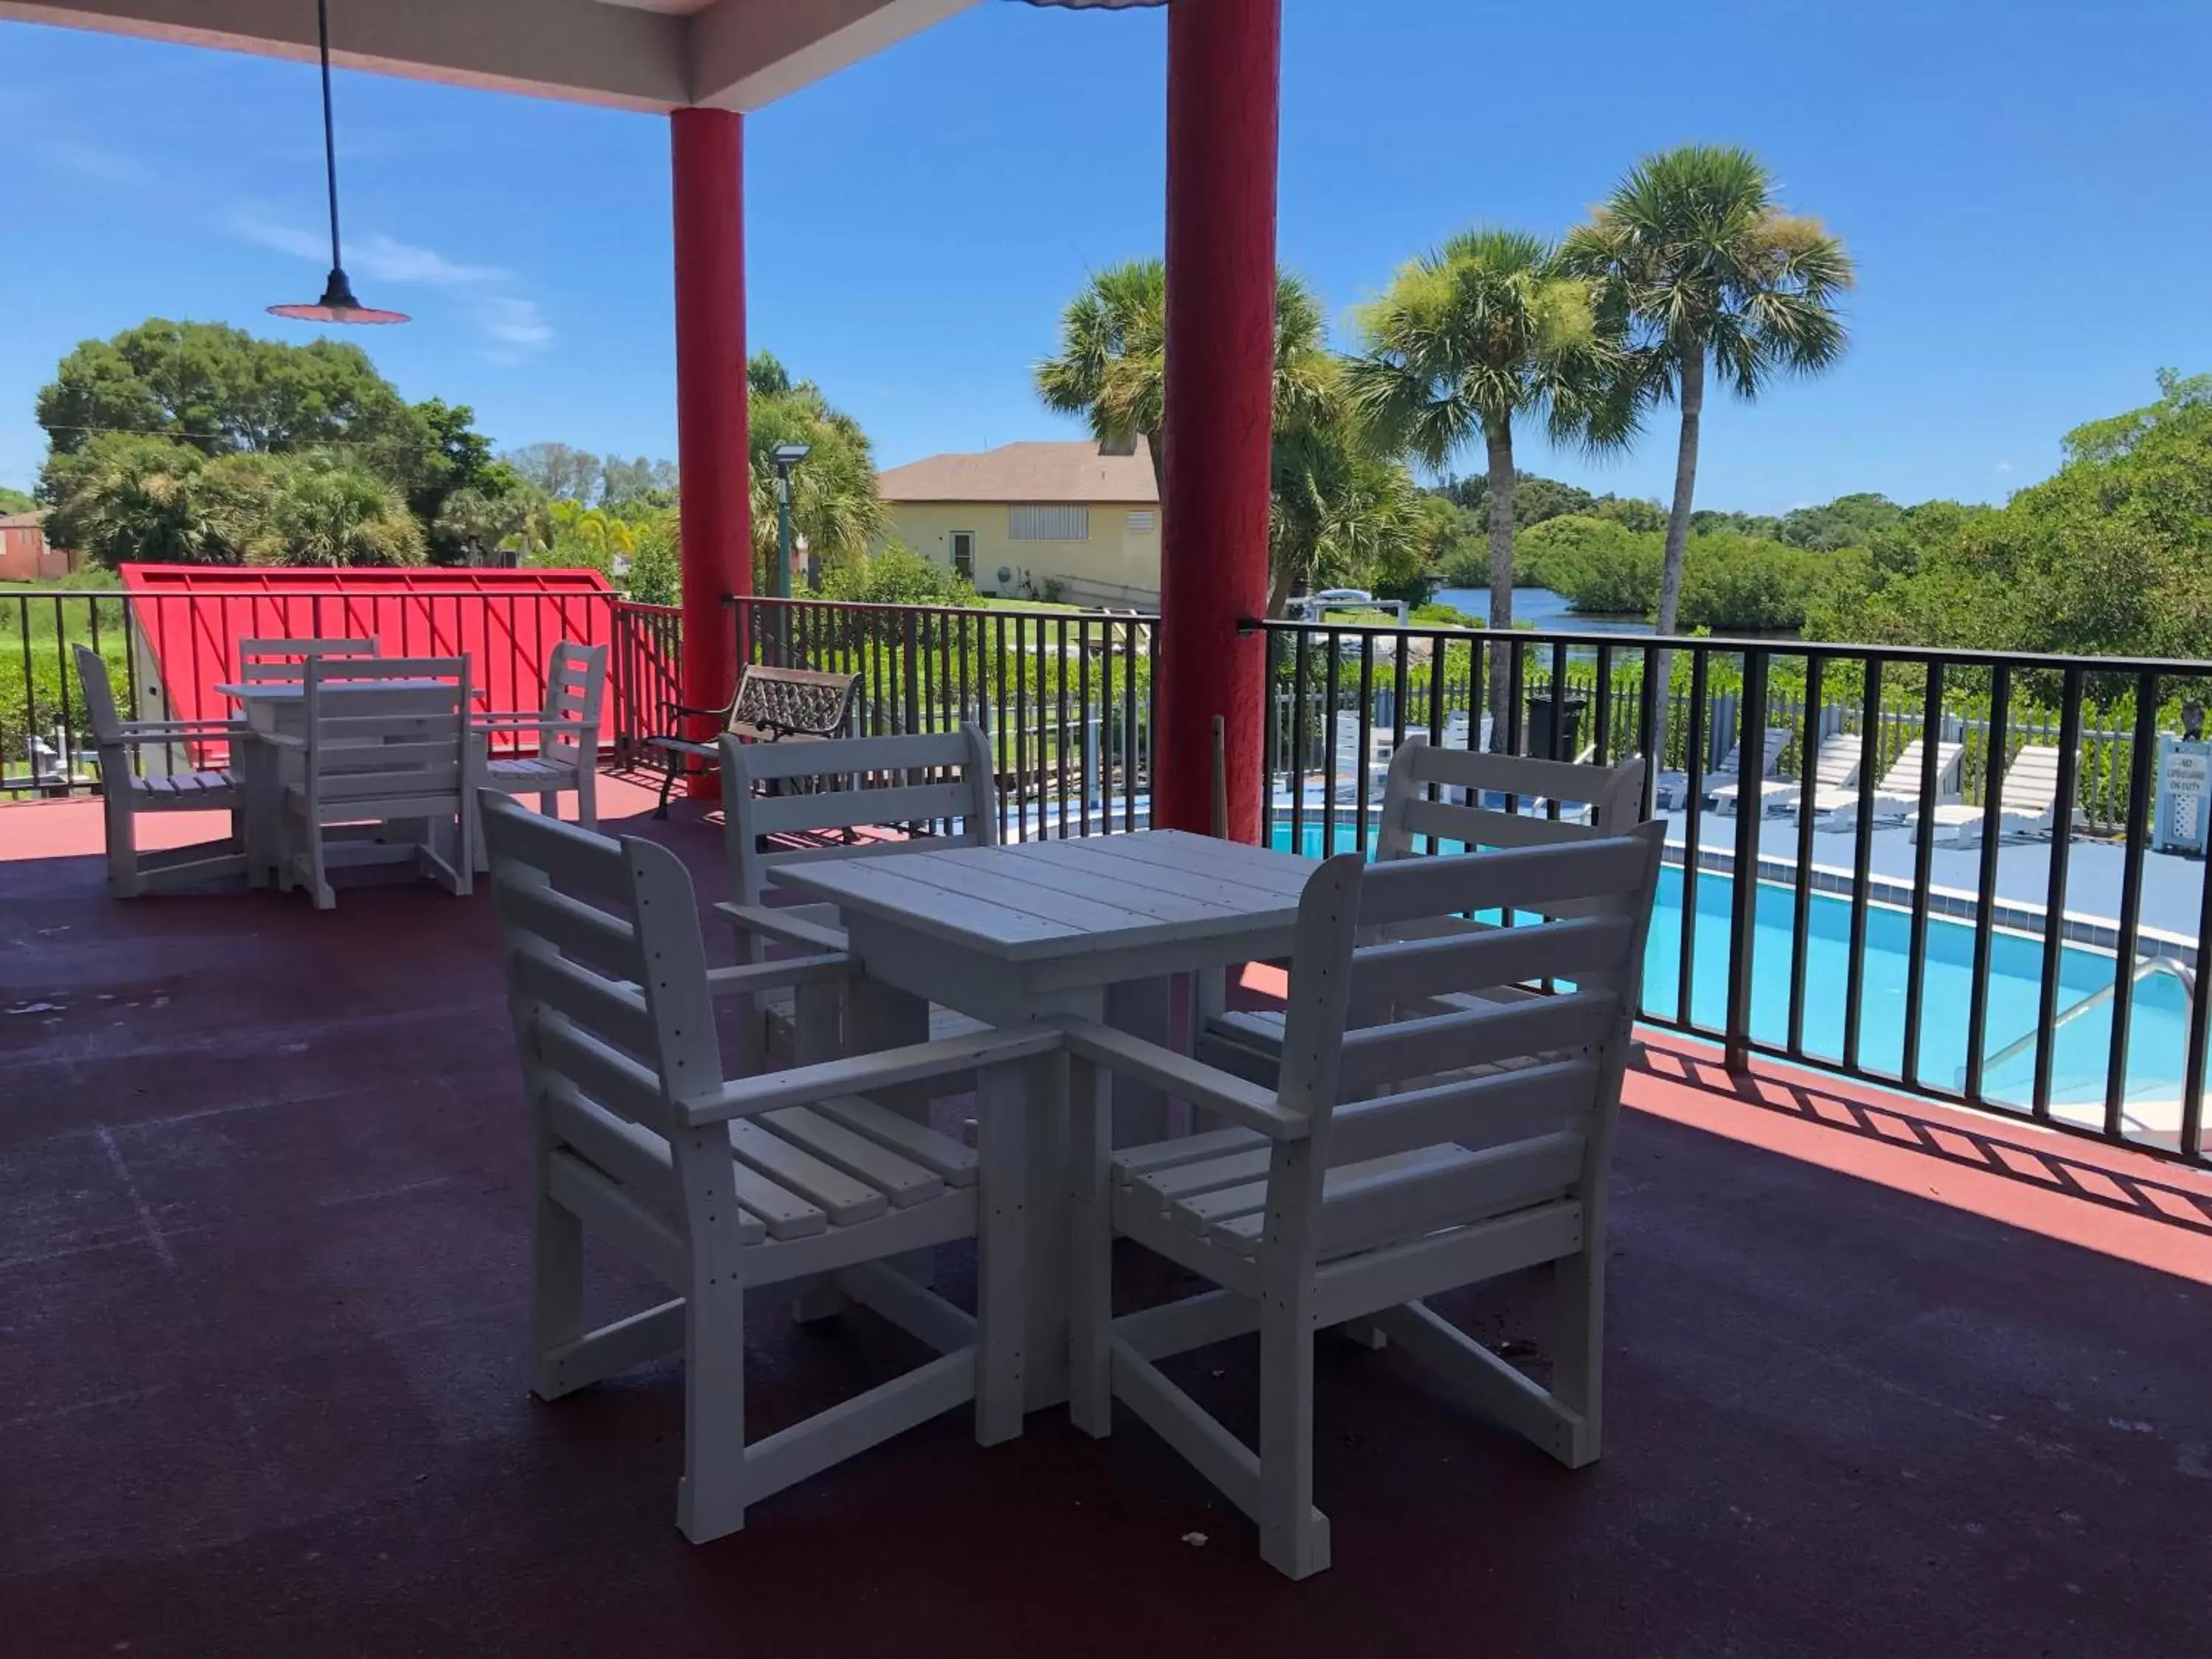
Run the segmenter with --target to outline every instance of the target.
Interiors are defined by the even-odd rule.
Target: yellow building
[[[1148,453],[1141,442],[1124,450],[1086,441],[1013,443],[978,453],[950,453],[929,457],[879,474],[879,489],[890,520],[885,537],[969,576],[981,593],[1006,597],[1060,599],[1086,605],[1154,609],[1158,605],[1161,533],[1158,494]]]

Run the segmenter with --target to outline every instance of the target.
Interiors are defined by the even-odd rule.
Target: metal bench
[[[848,722],[859,675],[757,665],[746,666],[731,702],[720,708],[699,708],[677,703],[667,704],[668,726],[680,728],[686,717],[715,720],[721,727],[714,740],[696,743],[674,732],[647,738],[647,746],[660,750],[668,759],[654,817],[665,818],[674,783],[683,768],[682,757],[694,757],[710,763],[717,759],[719,737],[725,732],[745,743],[825,741],[842,735]]]

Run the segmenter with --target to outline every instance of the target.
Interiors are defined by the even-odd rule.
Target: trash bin
[[[1570,690],[1563,699],[1564,737],[1555,746],[1554,698],[1547,690],[1528,694],[1526,753],[1534,757],[1572,760],[1578,752],[1581,720],[1588,706],[1588,698]]]

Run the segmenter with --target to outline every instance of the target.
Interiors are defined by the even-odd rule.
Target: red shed
[[[132,617],[141,718],[221,719],[235,712],[214,688],[238,677],[238,645],[243,638],[307,637],[374,639],[386,655],[468,655],[487,710],[538,710],[543,703],[546,657],[556,642],[610,643],[615,593],[599,573],[587,569],[475,570],[412,568],[222,568],[128,563],[121,568]]]

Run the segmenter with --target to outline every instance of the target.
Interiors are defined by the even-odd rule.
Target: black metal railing
[[[857,735],[941,731],[972,720],[991,734],[996,762],[1001,835],[1007,839],[1078,836],[1139,827],[1147,818],[1153,737],[1152,687],[1158,647],[1157,618],[1139,615],[747,599],[733,601],[743,662],[854,674],[858,679],[853,714]]]
[[[1276,843],[1312,854],[1371,846],[1389,753],[1407,738],[1605,764],[1645,757],[1647,805],[1670,817],[1668,864],[1644,991],[1646,1021],[1719,1042],[1733,1060],[1759,1052],[1923,1094],[2203,1160],[2209,1002],[2198,946],[2212,927],[2212,884],[2205,882],[2206,750],[2189,740],[2212,696],[2212,664],[1751,641],[1268,623],[1263,817]],[[1815,777],[1823,739],[1856,738],[1861,760],[1839,801]],[[2042,788],[2029,787],[2006,790],[2008,769]]]
[[[2212,694],[2212,663],[2047,657],[1806,643],[1267,623],[1261,817],[1274,844],[1312,854],[1372,845],[1389,754],[1408,738],[1601,764],[1645,757],[1647,805],[1670,820],[1668,864],[1644,981],[1644,1018],[1721,1044],[1732,1060],[1762,1054],[2201,1161],[2212,1003],[2199,944],[2212,933],[2212,891],[2203,865],[2212,756],[2194,737]],[[856,732],[925,732],[975,720],[991,734],[1007,839],[1107,834],[1149,823],[1158,626],[1147,615],[744,599],[732,603],[740,660],[853,673]],[[254,632],[251,617],[190,615],[191,599],[133,597],[33,589],[0,592],[0,744],[9,790],[92,787],[68,646],[81,638],[105,655],[131,712],[171,714],[148,678],[167,628]],[[611,737],[618,755],[643,763],[679,687],[680,615],[670,608],[575,599],[609,605]],[[518,620],[489,595],[455,599],[441,635],[475,651],[526,653]],[[1860,763],[1842,784],[1816,775],[1824,741],[1855,740]],[[353,610],[316,619],[322,632],[361,627]]]
[[[242,586],[154,592],[27,586],[0,588],[0,799],[98,793],[99,771],[72,648],[84,644],[102,658],[123,720],[219,719],[233,712],[210,689],[235,669],[237,641],[248,637],[301,636],[376,638],[392,655],[468,655],[491,708],[531,711],[542,706],[550,648],[563,640],[614,642],[619,607],[614,594],[530,587],[366,592],[334,586],[327,592]],[[135,756],[143,769],[173,771],[225,763],[220,745],[148,745]],[[623,653],[611,651],[611,701],[623,696]],[[647,654],[639,649],[626,659],[641,672]]]

